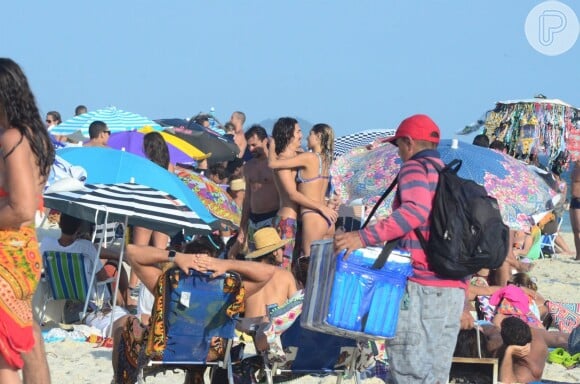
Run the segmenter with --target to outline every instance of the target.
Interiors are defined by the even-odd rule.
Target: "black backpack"
[[[439,172],[439,179],[430,216],[431,221],[429,241],[426,241],[421,232],[417,228],[415,231],[427,256],[431,269],[442,277],[454,279],[461,279],[483,268],[495,269],[501,266],[507,256],[509,243],[509,229],[503,222],[496,199],[488,195],[485,188],[471,180],[460,178],[457,174],[463,161],[456,159],[442,168],[439,164],[425,157]],[[394,239],[387,243],[376,264],[382,266],[399,239]],[[378,207],[397,183],[397,177],[374,206],[363,227],[367,224]]]
[[[497,200],[487,194],[485,188],[471,180],[462,178],[457,175],[463,161],[455,159],[443,168],[432,160],[425,158],[439,171],[439,179],[431,213],[430,237],[428,243],[424,238],[419,230],[414,229],[426,254],[431,268],[439,275],[450,278],[463,278],[483,268],[495,269],[500,267],[507,256],[509,244],[509,227],[503,223]]]

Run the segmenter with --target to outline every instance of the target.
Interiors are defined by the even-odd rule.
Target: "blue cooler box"
[[[342,260],[342,253],[335,258],[332,239],[313,242],[301,322],[303,327],[340,336],[354,338],[389,338],[395,336],[400,303],[405,289],[407,277],[412,274],[408,252],[397,250],[393,251],[384,267],[380,270],[372,269],[372,265],[380,252],[379,248],[358,250],[352,253],[347,261]]]

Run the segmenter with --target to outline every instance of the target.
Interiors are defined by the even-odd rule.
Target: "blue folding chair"
[[[155,324],[156,312],[158,308],[158,297],[155,303],[152,316],[153,328],[150,332],[154,332],[161,325],[165,330],[162,337],[150,334],[149,339],[158,338],[163,348],[149,363],[149,365],[162,365],[154,370],[171,369],[182,369],[187,370],[194,366],[209,366],[213,365],[227,370],[228,382],[233,384],[233,374],[230,352],[235,334],[235,325],[237,317],[237,313],[233,307],[239,298],[240,276],[230,273],[226,275],[211,279],[208,275],[191,270],[188,275],[177,268],[172,268],[165,273],[162,278],[168,279],[164,285],[165,293],[160,292],[164,297],[162,322]],[[217,360],[209,359],[210,350],[217,339],[225,341],[223,356]]]
[[[294,359],[287,365],[281,366],[276,362],[265,369],[268,383],[273,383],[272,377],[282,373],[299,374],[330,374],[337,375],[337,383],[341,383],[344,377],[354,377],[356,384],[361,382],[359,373],[354,369],[360,351],[356,340],[308,330],[300,325],[300,319],[298,318],[281,336],[281,340],[284,351]]]

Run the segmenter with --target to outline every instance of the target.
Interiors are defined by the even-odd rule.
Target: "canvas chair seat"
[[[85,256],[81,253],[77,253],[54,251],[46,251],[42,254],[44,270],[44,279],[46,279],[49,288],[46,294],[40,316],[40,322],[43,322],[48,302],[54,300],[70,300],[79,301],[84,303],[82,312],[79,315],[79,320],[83,319],[87,313],[90,307],[94,310],[101,310],[105,304],[103,296],[105,285],[114,281],[114,277],[101,282],[96,280],[96,268],[93,268],[93,273],[90,281],[87,281],[87,277],[85,271]],[[99,296],[98,292],[102,292]]]
[[[556,239],[559,235],[559,233],[563,220],[562,216],[557,219],[557,230],[552,234],[546,234],[541,236],[540,247],[540,258],[544,258],[546,254],[549,253],[544,251],[547,250],[552,255],[556,255]]]
[[[197,367],[214,366],[226,369],[229,384],[233,384],[233,372],[230,353],[235,335],[235,323],[238,315],[243,309],[244,290],[239,275],[231,273],[211,279],[208,275],[192,270],[187,274],[175,267],[164,272],[157,285],[145,352],[149,367],[154,366],[154,373],[167,369],[185,369],[190,375]],[[151,369],[141,370],[139,377],[140,383]]]

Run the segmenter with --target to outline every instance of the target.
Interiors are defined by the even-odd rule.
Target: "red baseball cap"
[[[407,137],[417,140],[421,140],[431,142],[438,144],[440,141],[440,129],[436,124],[429,116],[422,114],[418,114],[409,117],[402,121],[396,131],[395,136],[391,137],[386,141],[390,142],[395,145],[398,138]]]

